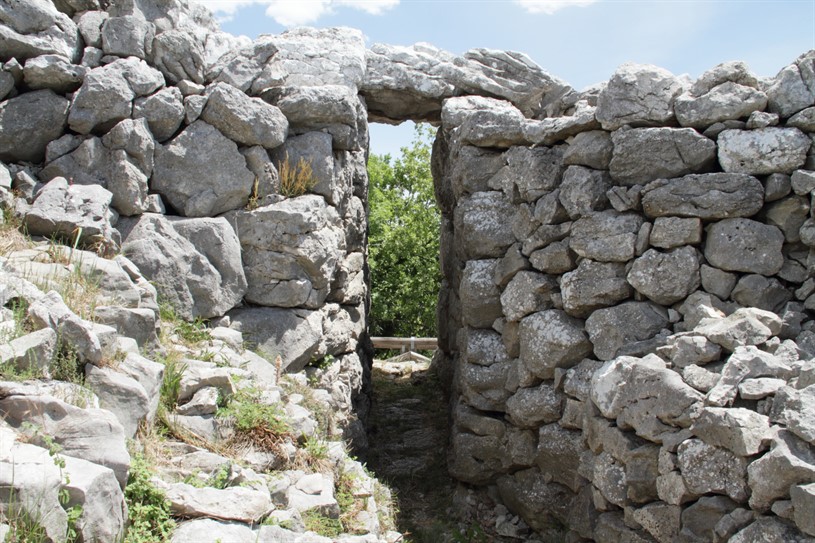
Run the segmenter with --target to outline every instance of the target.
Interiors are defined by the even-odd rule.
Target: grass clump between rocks
[[[287,155],[284,160],[278,163],[278,172],[280,183],[280,192],[283,196],[292,197],[301,196],[313,188],[317,182],[310,162],[301,157],[294,165]]]
[[[142,454],[133,454],[127,484],[125,488],[125,499],[128,506],[129,526],[123,543],[161,543],[169,540],[176,525],[170,514],[170,505],[163,492],[150,481],[152,474],[147,461]]]

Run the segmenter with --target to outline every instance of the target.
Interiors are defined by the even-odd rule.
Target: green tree
[[[404,337],[436,336],[435,312],[441,279],[439,264],[439,239],[440,213],[436,205],[430,163],[432,138],[435,132],[430,126],[417,125],[414,139],[410,147],[401,148],[402,156],[393,161],[389,155],[371,155],[368,163],[369,187],[369,259],[372,286],[371,335]]]

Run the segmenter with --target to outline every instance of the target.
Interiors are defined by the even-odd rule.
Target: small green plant
[[[226,406],[218,410],[217,417],[232,419],[238,441],[248,442],[261,449],[279,453],[282,442],[292,437],[292,430],[279,406],[266,404],[258,402],[260,391],[248,386],[227,399]]]
[[[314,175],[311,163],[302,157],[293,165],[287,154],[284,160],[278,163],[278,171],[280,183],[280,193],[285,196],[290,197],[296,197],[304,194],[313,188],[317,184],[317,180]]]
[[[164,377],[160,389],[160,396],[161,404],[167,411],[171,411],[176,408],[180,392],[182,377],[188,366],[179,360],[178,356],[172,354],[163,360],[165,367]]]
[[[68,345],[62,341],[58,341],[59,348],[56,352],[49,368],[52,378],[57,380],[69,382],[77,384],[84,384],[84,365],[79,359],[75,349]]]
[[[344,529],[342,523],[339,519],[330,518],[322,514],[317,510],[310,510],[302,513],[302,517],[306,530],[316,533],[325,537],[333,538],[338,536],[343,533]]]
[[[132,458],[128,480],[125,490],[125,497],[128,508],[130,526],[125,536],[124,543],[160,543],[168,541],[175,527],[175,523],[170,516],[170,505],[165,496],[164,492],[157,488],[150,480],[152,474],[145,458],[139,454],[135,454]]]
[[[224,489],[228,487],[230,478],[231,468],[231,463],[227,462],[222,465],[209,477],[205,479],[199,476],[198,472],[191,474],[184,478],[183,482],[197,488],[211,487],[218,489]]]

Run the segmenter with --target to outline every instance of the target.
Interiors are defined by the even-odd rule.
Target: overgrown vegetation
[[[149,465],[143,455],[137,453],[131,456],[131,464],[127,484],[125,488],[125,497],[128,507],[128,513],[130,525],[123,543],[160,543],[168,541],[176,525],[170,514],[170,504],[166,499],[165,494],[152,483],[150,479],[152,475]]]
[[[435,314],[441,279],[439,264],[439,239],[440,213],[436,204],[430,162],[433,128],[417,124],[414,141],[410,147],[402,148],[402,156],[394,161],[387,155],[371,155],[368,162],[370,214],[369,221],[369,262],[371,273],[371,334],[375,336],[436,336]]]
[[[284,160],[280,161],[277,165],[280,184],[280,194],[289,197],[301,196],[316,186],[317,180],[314,175],[311,163],[302,157],[293,165],[287,154]]]
[[[250,387],[242,389],[227,399],[226,406],[219,409],[217,413],[218,417],[231,419],[236,433],[236,441],[250,444],[260,449],[279,454],[283,443],[292,439],[292,430],[286,419],[285,414],[278,405],[265,404],[260,402],[260,390]]]

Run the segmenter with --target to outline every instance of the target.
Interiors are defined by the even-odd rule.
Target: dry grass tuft
[[[287,154],[285,160],[277,164],[280,183],[280,193],[285,196],[290,197],[296,197],[304,194],[313,188],[317,182],[310,162],[301,157],[297,163],[293,165]]]

